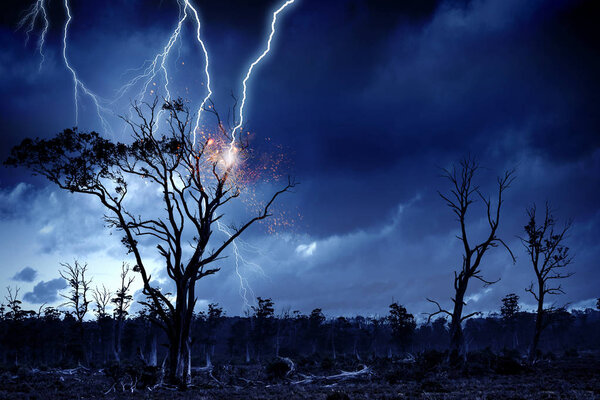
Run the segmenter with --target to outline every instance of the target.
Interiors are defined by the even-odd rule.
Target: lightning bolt
[[[256,263],[247,260],[242,254],[241,247],[244,246],[252,247],[238,238],[232,241],[232,249],[235,259],[235,271],[240,283],[239,292],[241,298],[243,302],[243,309],[249,309],[254,302],[255,294],[246,277],[242,273],[242,268],[244,265],[252,268],[263,276],[267,276],[261,266]],[[225,225],[223,225],[220,221],[216,221],[218,229],[223,233],[229,237],[233,236],[231,232]],[[250,294],[250,300],[248,297]]]
[[[163,48],[151,59],[145,61],[141,67],[135,70],[140,72],[116,91],[115,98],[108,104],[113,105],[127,93],[141,83],[141,88],[136,96],[138,101],[143,101],[149,87],[161,75],[164,81],[164,89],[167,101],[171,99],[171,94],[169,88],[170,81],[167,61],[176,42],[180,42],[182,27],[189,16],[196,24],[196,32],[195,39],[200,46],[204,56],[204,72],[207,92],[198,108],[195,125],[193,132],[193,140],[194,146],[201,119],[202,112],[213,93],[211,87],[211,77],[209,71],[209,58],[206,46],[201,37],[201,23],[199,13],[189,0],[176,0],[179,7],[179,17],[175,28],[172,32]],[[68,52],[68,38],[69,28],[72,18],[69,0],[64,0],[64,7],[67,17],[64,23],[62,45],[62,54],[65,66],[71,74],[73,81],[73,91],[75,111],[75,125],[79,123],[79,103],[80,91],[91,99],[95,106],[96,113],[105,131],[111,133],[111,129],[103,114],[111,112],[103,105],[105,101],[95,94],[80,80],[76,71],[69,61]],[[243,90],[241,104],[239,110],[239,123],[233,128],[229,154],[231,160],[237,132],[241,129],[244,122],[244,110],[247,98],[247,88],[254,69],[267,55],[271,49],[271,44],[276,32],[277,16],[296,0],[288,0],[273,12],[270,33],[267,39],[266,46],[260,56],[251,63],[242,82]],[[248,261],[242,254],[242,247],[252,247],[239,239],[232,241],[232,248],[235,258],[235,271],[240,283],[239,293],[244,303],[244,308],[249,308],[254,302],[255,295],[247,279],[242,272],[242,267],[247,266],[266,276],[263,270],[258,264]],[[38,20],[42,20],[44,25],[38,43],[39,52],[41,56],[40,70],[44,61],[44,54],[43,50],[49,26],[46,7],[46,0],[36,0],[19,23],[19,28],[27,26],[26,34],[27,38],[26,43]],[[217,220],[217,226],[220,231],[231,238],[232,232]],[[160,110],[157,116],[157,124],[163,111]]]
[[[294,0],[288,0],[275,11],[274,10],[271,25],[271,31],[268,37],[266,48],[255,61],[251,63],[242,82],[243,90],[242,99],[239,111],[239,121],[232,131],[232,137],[229,149],[229,159],[232,161],[235,144],[235,134],[242,127],[244,120],[244,108],[247,96],[247,84],[252,74],[254,67],[260,63],[269,52],[271,48],[271,43],[276,31],[276,24],[278,15],[287,7],[296,1]],[[240,283],[239,293],[244,303],[243,309],[249,309],[251,305],[247,297],[250,293],[253,304],[256,297],[246,277],[241,274],[241,265],[252,266],[264,276],[265,276],[264,270],[257,264],[246,260],[241,253],[238,242],[243,243],[239,238],[231,242],[232,248],[235,258],[235,271]],[[218,229],[229,237],[233,235],[220,221],[216,221]],[[210,95],[210,93],[201,105],[201,110]],[[198,128],[198,121],[194,133],[194,144],[195,142],[195,132]],[[208,57],[205,62],[208,68]],[[197,116],[199,121],[200,110]],[[207,68],[206,73],[208,76],[208,70]]]
[[[194,7],[192,7],[188,0],[185,0],[186,6],[190,7],[195,17],[197,28],[196,35],[196,39],[199,43],[201,47],[204,54],[205,60],[205,72],[207,83],[207,88],[208,92],[206,96],[199,107],[197,114],[196,124],[193,133],[193,144],[195,147],[196,138],[196,134],[199,129],[199,125],[201,117],[201,113],[206,103],[212,95],[212,91],[210,85],[211,81],[209,71],[209,62],[208,53],[205,45],[201,38],[200,32],[201,24],[199,18],[198,13]]]
[[[270,51],[271,47],[271,43],[275,34],[278,15],[287,7],[295,2],[295,0],[287,0],[286,2],[273,12],[270,35],[268,37],[266,48],[255,61],[251,63],[242,82],[243,90],[242,98],[239,110],[239,121],[232,131],[232,138],[229,151],[231,152],[234,148],[235,136],[236,132],[242,127],[244,120],[244,111],[247,95],[247,84],[252,74],[254,67],[258,65]]]
[[[44,47],[46,37],[49,27],[49,22],[46,9],[45,0],[37,0],[26,12],[22,19],[19,21],[17,29],[20,29],[26,25],[27,25],[26,35],[26,39],[25,43],[27,44],[31,33],[34,29],[38,19],[41,19],[43,23],[43,27],[38,40],[37,47],[41,58],[39,66],[40,71],[45,60]]]
[[[205,60],[205,66],[204,70],[206,78],[206,85],[208,92],[206,96],[199,107],[197,114],[195,127],[193,131],[194,145],[196,140],[196,132],[198,131],[201,117],[201,113],[206,103],[212,95],[212,91],[210,86],[211,82],[209,70],[209,58],[207,49],[205,44],[201,37],[201,23],[198,11],[188,0],[178,0],[180,11],[180,16],[175,28],[161,52],[157,53],[153,59],[145,62],[149,64],[142,73],[136,76],[120,88],[117,93],[117,96],[113,103],[120,99],[130,88],[143,81],[143,85],[137,96],[138,101],[142,101],[150,85],[157,77],[157,75],[162,74],[164,79],[164,89],[167,101],[171,99],[171,94],[169,88],[170,81],[167,66],[167,60],[175,43],[177,43],[180,38],[183,25],[189,15],[187,10],[190,10],[196,25],[196,40],[201,47]],[[162,113],[162,109],[158,114],[157,119],[157,123]]]
[[[124,85],[117,91],[117,97],[112,101],[113,105],[118,100],[130,89],[140,82],[144,82],[137,96],[137,101],[143,101],[146,94],[151,83],[156,79],[158,74],[162,73],[165,81],[164,88],[167,100],[171,100],[171,95],[169,89],[169,74],[167,69],[166,62],[172,48],[179,38],[183,24],[188,17],[186,4],[182,9],[179,0],[180,10],[180,16],[177,24],[173,32],[161,52],[157,53],[152,60],[147,60],[144,64],[149,63],[142,73],[136,76]],[[158,114],[160,117],[162,109]]]
[[[70,72],[72,76],[74,88],[75,120],[75,125],[78,125],[79,119],[79,107],[78,103],[79,95],[79,87],[83,93],[90,97],[96,108],[97,115],[102,125],[106,132],[112,133],[112,130],[104,117],[103,117],[102,112],[109,112],[106,108],[101,105],[99,97],[86,87],[83,82],[79,79],[75,70],[71,65],[68,58],[67,53],[68,31],[72,18],[71,12],[69,4],[69,0],[64,0],[64,6],[67,17],[64,25],[63,34],[63,49],[62,53],[65,65]]]

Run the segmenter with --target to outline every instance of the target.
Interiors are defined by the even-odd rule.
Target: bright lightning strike
[[[39,66],[40,71],[45,60],[44,47],[46,37],[49,27],[49,22],[46,9],[45,0],[37,0],[27,11],[18,24],[18,30],[27,24],[26,39],[25,43],[27,44],[30,34],[34,29],[38,19],[42,19],[43,26],[37,45],[38,50],[41,58]]]
[[[208,53],[205,45],[201,38],[200,34],[201,24],[199,18],[198,13],[195,8],[192,7],[188,0],[185,0],[186,6],[190,8],[194,14],[197,26],[196,39],[199,43],[201,47],[205,57],[205,72],[207,83],[207,88],[208,92],[206,96],[203,100],[199,108],[197,115],[196,124],[193,131],[193,144],[195,147],[196,138],[196,134],[198,130],[202,111],[206,103],[212,95],[212,91],[210,85],[211,83],[209,71],[209,62]]]
[[[288,6],[295,2],[295,0],[287,0],[284,4],[279,7],[273,14],[271,25],[271,31],[267,41],[267,45],[265,49],[261,54],[250,66],[242,83],[243,89],[242,99],[239,111],[239,121],[232,131],[232,140],[230,146],[230,153],[234,147],[235,137],[236,132],[242,127],[244,120],[244,109],[247,96],[247,84],[250,78],[254,68],[269,52],[271,48],[271,43],[276,31],[276,24],[278,15]]]
[[[113,105],[130,90],[141,83],[141,88],[136,97],[142,102],[151,85],[156,85],[156,81],[161,75],[164,82],[164,90],[167,100],[171,100],[171,94],[169,88],[170,80],[167,62],[173,47],[180,39],[183,25],[188,17],[193,18],[196,25],[196,39],[202,50],[205,59],[204,70],[207,92],[198,109],[193,135],[194,145],[196,141],[196,135],[199,130],[202,111],[212,95],[208,52],[205,44],[201,37],[201,25],[199,13],[189,0],[177,0],[180,12],[177,24],[163,48],[151,60],[146,60],[141,68],[141,72],[118,90],[115,99],[109,104]],[[65,66],[72,75],[75,112],[75,125],[79,123],[79,101],[80,91],[89,97],[95,105],[97,115],[105,131],[111,133],[111,129],[103,114],[109,112],[102,104],[101,99],[89,89],[85,85],[79,78],[75,69],[71,64],[68,57],[68,37],[69,29],[72,18],[69,0],[64,0],[64,7],[67,17],[64,23],[62,45],[62,53]],[[266,47],[257,59],[251,63],[242,82],[243,90],[241,104],[239,110],[239,123],[232,129],[231,140],[228,153],[222,155],[222,160],[228,168],[236,162],[238,156],[235,144],[236,134],[241,128],[244,122],[244,112],[247,96],[247,87],[255,66],[259,64],[271,50],[271,44],[275,34],[278,15],[287,7],[296,1],[288,0],[273,12],[271,30],[266,43]],[[38,43],[39,52],[41,56],[40,70],[44,61],[44,45],[49,26],[46,5],[48,0],[36,0],[34,4],[29,8],[19,24],[19,28],[27,26],[26,35],[28,40],[35,27],[38,20],[43,21],[43,26]],[[258,272],[264,275],[264,271],[258,264],[250,262],[243,257],[241,248],[244,244],[239,238],[232,242],[232,249],[235,256],[235,270],[240,282],[240,295],[244,303],[245,309],[249,308],[255,297],[247,279],[242,273],[242,265],[251,266]],[[232,233],[217,220],[218,230],[231,237]],[[158,123],[162,109],[157,116]],[[251,300],[247,299],[250,294]]]
[[[80,87],[84,94],[90,97],[96,108],[97,115],[105,131],[110,133],[112,131],[106,119],[102,116],[102,112],[108,112],[100,103],[99,97],[89,90],[79,79],[75,70],[70,63],[67,54],[68,30],[72,17],[69,4],[69,0],[64,0],[64,6],[67,16],[64,27],[63,34],[63,50],[62,52],[65,65],[67,69],[71,72],[73,80],[74,88],[75,118],[75,124],[78,125],[79,119],[79,109],[78,100],[79,94],[78,92]]]
[[[243,309],[249,309],[251,305],[256,297],[246,277],[241,273],[241,266],[245,265],[253,267],[264,276],[264,270],[257,264],[246,260],[242,255],[237,241],[241,242],[239,238],[231,242],[232,248],[235,258],[235,271],[240,283],[239,293],[241,298],[244,303]],[[233,235],[220,221],[216,221],[218,229],[229,237]],[[251,300],[247,299],[249,294],[251,296]]]
[[[135,86],[138,82],[142,81],[143,85],[137,97],[138,101],[142,101],[146,94],[150,85],[156,80],[158,74],[162,72],[165,81],[164,88],[167,100],[171,100],[171,95],[169,89],[169,76],[166,64],[167,59],[173,46],[179,39],[183,24],[187,17],[187,3],[181,11],[177,25],[161,52],[157,53],[154,58],[150,61],[150,64],[143,72],[132,79],[118,90],[117,95],[113,103],[119,99],[131,88]],[[159,113],[159,117],[162,111],[162,109]],[[179,2],[181,8],[181,3]]]
[[[205,60],[205,72],[207,84],[206,85],[208,92],[201,104],[198,111],[196,121],[196,125],[193,131],[195,145],[196,132],[199,126],[202,111],[206,103],[212,94],[209,70],[209,63],[208,52],[205,44],[201,37],[201,24],[199,14],[195,7],[191,4],[189,0],[177,0],[180,7],[180,14],[179,19],[175,28],[161,52],[155,55],[143,72],[132,79],[118,90],[116,98],[113,103],[122,97],[127,91],[138,83],[143,82],[142,87],[137,97],[139,101],[142,101],[150,86],[156,79],[158,74],[162,74],[165,82],[163,87],[168,101],[172,98],[169,88],[170,79],[167,65],[167,61],[173,47],[180,38],[183,25],[189,15],[187,10],[190,10],[196,23],[196,39],[202,49]],[[161,111],[157,121],[160,117]]]

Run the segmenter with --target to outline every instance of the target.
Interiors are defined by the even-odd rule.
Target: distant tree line
[[[414,317],[401,304],[390,304],[388,315],[379,317],[345,317],[327,318],[318,307],[307,315],[294,311],[285,310],[277,312],[272,299],[258,297],[256,305],[244,316],[226,316],[218,304],[209,304],[207,309],[194,314],[192,328],[191,364],[198,367],[209,366],[214,362],[225,363],[258,363],[278,357],[335,359],[339,357],[353,357],[360,361],[384,357],[404,357],[424,351],[448,349],[450,338],[450,323],[443,316],[423,324],[417,324]],[[6,296],[7,303],[0,306],[0,361],[4,366],[23,365],[34,367],[69,367],[77,365],[100,367],[116,362],[141,361],[148,365],[160,366],[168,356],[168,339],[162,331],[152,323],[146,308],[131,316],[120,307],[119,292],[111,299],[116,306],[112,314],[95,303],[94,318],[79,319],[75,308],[60,310],[51,306],[36,311],[24,310],[16,290],[11,289]],[[529,350],[535,329],[536,313],[521,311],[516,294],[510,294],[503,299],[499,312],[485,317],[474,317],[466,321],[463,332],[467,352],[489,348],[494,352],[507,351],[525,353]],[[600,350],[600,311],[591,309],[567,311],[562,308],[548,313],[543,334],[538,339],[538,358],[553,352]],[[124,285],[129,281],[125,272]]]

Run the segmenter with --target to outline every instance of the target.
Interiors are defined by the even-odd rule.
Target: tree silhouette
[[[94,300],[95,310],[94,310],[98,319],[104,318],[108,316],[107,309],[108,305],[111,301],[111,296],[112,294],[103,284],[101,289],[97,287],[93,290],[92,295]]]
[[[259,213],[231,230],[231,235],[222,241],[211,241],[213,225],[223,217],[223,207],[241,195],[240,172],[236,160],[246,147],[238,141],[230,146],[231,139],[221,124],[215,137],[197,136],[193,131],[193,119],[183,100],[166,101],[160,108],[156,99],[152,104],[134,104],[135,121],[124,118],[131,129],[131,142],[127,144],[104,139],[96,132],[85,133],[69,128],[50,140],[26,139],[12,150],[6,165],[26,167],[66,190],[92,196],[98,199],[106,211],[105,220],[109,226],[123,232],[123,243],[135,259],[134,271],[139,272],[143,283],[143,294],[149,298],[146,302],[158,316],[154,321],[164,329],[169,341],[169,378],[183,386],[189,382],[191,369],[190,330],[196,302],[196,281],[220,271],[213,263],[222,259],[222,252],[253,224],[270,216],[270,208],[277,197],[295,185],[291,181],[269,199]],[[139,241],[153,241],[164,264],[167,275],[174,283],[175,299],[170,298],[152,281],[148,261],[155,258]],[[135,191],[131,189],[134,182],[149,186],[161,194],[161,201],[151,209],[136,213],[130,200]],[[166,124],[167,129],[159,134],[159,127]],[[160,125],[158,120],[163,114],[167,116]]]
[[[413,314],[408,313],[405,307],[395,302],[389,306],[389,313],[388,320],[392,330],[392,339],[398,344],[402,351],[406,351],[406,347],[410,342],[415,331],[416,323]]]
[[[78,334],[70,344],[74,350],[74,354],[79,361],[83,360],[87,361],[87,354],[85,350],[85,339],[84,318],[88,311],[91,300],[89,296],[91,280],[86,278],[86,274],[88,267],[87,263],[80,264],[76,259],[73,264],[65,263],[61,263],[63,270],[59,271],[60,276],[66,281],[70,289],[67,295],[61,294],[67,301],[61,305],[72,308],[72,314],[76,320],[76,329]]]
[[[311,343],[312,353],[316,353],[317,349],[317,345],[323,333],[322,326],[326,319],[325,315],[323,313],[321,308],[314,308],[311,312],[308,318],[308,327],[307,334],[309,335],[309,339]]]
[[[466,304],[464,300],[470,279],[474,278],[482,282],[487,286],[498,282],[484,279],[481,272],[481,263],[488,250],[500,245],[506,248],[514,261],[514,256],[509,248],[497,234],[503,202],[503,194],[510,186],[514,179],[514,171],[506,171],[503,176],[497,178],[498,192],[495,208],[490,198],[483,195],[473,179],[479,168],[478,164],[473,158],[464,158],[460,162],[458,167],[454,166],[450,169],[443,169],[442,176],[450,182],[451,186],[449,193],[445,194],[437,192],[456,216],[460,226],[460,232],[457,237],[463,245],[462,266],[458,272],[454,272],[454,287],[453,308],[452,312],[442,308],[438,302],[431,299],[426,299],[436,305],[438,310],[429,314],[429,321],[434,315],[445,314],[451,317],[450,328],[450,347],[452,356],[459,354],[463,351],[464,340],[462,330],[462,322],[471,317],[481,313],[473,312],[463,316],[463,309]],[[477,197],[482,201],[485,207],[488,226],[488,233],[484,240],[474,245],[468,238],[467,225],[467,214],[470,206],[475,202]]]
[[[274,330],[275,326],[274,321],[274,304],[271,298],[267,298],[257,297],[257,306],[251,306],[253,322],[252,337],[257,357],[260,361],[260,357],[265,351],[266,344],[270,338],[275,334]]]
[[[513,349],[518,344],[516,328],[516,317],[520,309],[519,302],[519,296],[514,293],[511,293],[502,298],[501,314],[505,325],[512,336],[512,343]]]
[[[26,331],[25,321],[30,317],[34,317],[37,312],[30,310],[24,310],[22,307],[22,302],[19,298],[20,288],[15,288],[14,290],[7,286],[7,294],[4,299],[8,302],[6,306],[8,310],[4,315],[4,318],[9,322],[6,334],[6,343],[11,350],[14,351],[14,364],[19,366],[19,359],[20,355],[24,350],[26,339],[25,335]]]
[[[519,296],[513,293],[511,293],[502,298],[501,314],[504,320],[508,320],[512,319],[520,310],[519,301]]]
[[[66,263],[62,263],[60,264],[64,269],[59,271],[60,276],[65,280],[70,288],[69,294],[67,295],[61,294],[67,301],[61,305],[71,307],[76,318],[80,326],[82,326],[84,317],[87,313],[91,300],[88,296],[90,288],[91,279],[86,279],[85,275],[87,271],[88,267],[87,263],[82,264],[77,260],[75,260],[73,265]]]
[[[4,315],[5,318],[14,322],[21,321],[26,318],[35,315],[35,311],[25,310],[22,307],[22,302],[19,297],[20,288],[11,289],[11,287],[7,287],[7,294],[5,298],[7,302],[7,306],[8,311]]]
[[[114,305],[113,314],[116,322],[115,331],[115,357],[120,360],[121,349],[122,331],[123,323],[128,314],[128,310],[133,298],[132,294],[130,292],[130,287],[134,280],[134,276],[129,276],[130,269],[128,263],[122,263],[120,278],[121,278],[120,287],[116,290],[115,295],[111,300]]]
[[[102,288],[96,287],[92,292],[92,296],[94,300],[96,319],[98,326],[97,330],[99,337],[100,351],[103,361],[106,362],[109,356],[114,353],[113,339],[114,335],[113,320],[109,314],[107,308],[111,302],[112,293],[102,284]]]
[[[556,223],[550,205],[546,203],[543,221],[536,220],[536,208],[535,204],[527,209],[528,221],[524,228],[526,235],[521,240],[530,259],[537,281],[535,286],[533,281],[526,291],[532,294],[537,303],[536,320],[534,334],[529,353],[529,361],[535,361],[537,349],[542,331],[550,320],[548,317],[556,311],[554,308],[547,309],[543,306],[547,295],[556,295],[564,293],[561,284],[552,282],[573,276],[573,272],[562,272],[573,260],[569,250],[563,243],[571,224],[570,220],[561,228],[557,228]]]
[[[211,357],[214,352],[214,347],[216,343],[216,332],[219,325],[222,321],[224,314],[222,307],[219,307],[217,303],[209,303],[207,313],[203,312],[199,313],[200,318],[204,323],[204,330],[202,340],[204,344],[206,360],[206,366],[209,367],[212,365]]]

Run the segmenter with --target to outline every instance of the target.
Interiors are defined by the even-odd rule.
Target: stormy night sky
[[[285,306],[305,313],[318,306],[328,315],[383,314],[394,299],[416,315],[433,310],[426,297],[450,304],[453,272],[461,264],[461,243],[455,238],[459,224],[436,192],[450,189],[439,172],[470,153],[482,166],[478,179],[484,192],[494,195],[495,176],[515,167],[517,178],[506,197],[499,232],[518,258],[514,265],[506,251],[493,248],[486,256],[482,270],[486,278],[501,281],[485,289],[479,281],[470,285],[467,297],[468,311],[498,311],[501,297],[514,291],[528,308],[535,302],[524,290],[535,277],[518,237],[527,221],[525,207],[550,201],[560,222],[574,220],[567,243],[575,256],[571,269],[576,274],[562,283],[566,294],[549,301],[581,308],[595,305],[600,277],[600,88],[599,3],[594,1],[488,0],[325,1],[297,0],[280,16],[271,52],[255,70],[247,92],[246,129],[251,132],[251,146],[259,152],[282,152],[286,169],[301,184],[277,203],[277,214],[290,222],[272,234],[265,225],[257,225],[245,234],[240,272],[257,296],[271,297],[279,310]],[[58,275],[59,262],[86,261],[95,284],[116,287],[121,261],[131,261],[117,234],[104,227],[102,207],[92,198],[65,192],[22,169],[0,167],[0,287],[19,286],[27,307],[61,304],[58,293],[65,285]],[[128,133],[119,119],[141,88],[132,89],[114,102],[118,89],[137,74],[141,66],[164,47],[178,20],[177,1],[123,1],[100,2],[72,0],[67,55],[80,80],[105,101],[111,131],[105,133],[89,96],[79,95],[79,129],[98,131],[108,138],[125,141]],[[50,27],[45,44],[43,65],[36,46],[42,26],[39,22],[26,42],[27,26],[16,29],[28,5],[19,0],[3,1],[0,30],[1,158],[5,161],[12,147],[27,137],[48,138],[76,124],[72,77],[62,59],[63,2],[49,2]],[[239,97],[246,68],[263,48],[276,1],[197,1],[203,39],[209,52],[214,104],[224,114],[233,105],[232,92]],[[172,96],[184,97],[195,108],[206,94],[203,55],[195,39],[195,25],[188,20],[167,61]],[[203,279],[198,285],[199,309],[218,301],[230,315],[241,314],[244,307],[232,252],[217,275]],[[481,202],[474,204],[469,221],[470,235],[476,238],[485,232],[487,222]],[[252,211],[244,203],[229,209],[227,222],[240,222]],[[268,182],[254,187],[257,197],[271,193],[282,183]],[[169,283],[155,251],[155,276],[167,290]],[[139,206],[152,211],[159,204],[140,200]],[[159,76],[155,94],[163,95]]]

